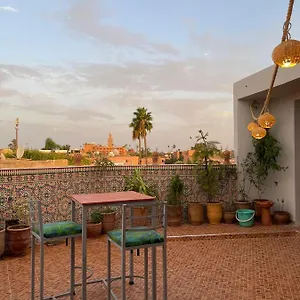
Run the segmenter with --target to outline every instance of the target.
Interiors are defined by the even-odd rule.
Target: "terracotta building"
[[[111,133],[110,132],[108,138],[107,142],[107,146],[97,144],[93,143],[87,143],[83,145],[83,153],[98,153],[107,156],[111,155],[116,156],[126,156],[127,154],[127,149],[124,147],[118,147],[114,146],[113,139],[113,137]]]

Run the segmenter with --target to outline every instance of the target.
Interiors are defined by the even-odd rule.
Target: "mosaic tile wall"
[[[124,176],[130,176],[133,172],[136,166],[120,166],[108,167],[104,170],[100,170],[93,166],[86,166],[84,167],[46,168],[40,169],[0,169],[0,194],[6,203],[8,208],[4,210],[2,218],[7,219],[12,217],[11,210],[11,206],[14,199],[28,197],[41,200],[44,208],[44,217],[46,221],[62,220],[70,218],[70,209],[69,200],[67,196],[71,194],[92,193],[122,191],[124,187]],[[193,165],[160,165],[156,166],[147,166],[137,167],[141,170],[145,181],[157,187],[158,195],[158,200],[165,200],[171,177],[177,174],[181,177],[185,184],[184,202],[187,203],[188,201],[204,203],[206,200],[204,194],[200,189],[197,183]],[[235,165],[225,167],[230,171],[221,184],[218,199],[226,202],[230,197],[234,198],[236,195],[236,179],[234,175]]]

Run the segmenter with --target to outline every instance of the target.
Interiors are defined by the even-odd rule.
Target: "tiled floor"
[[[263,227],[258,225],[251,228],[242,228],[237,225],[216,225],[212,226],[205,224],[198,227],[187,225],[169,229],[169,236],[191,235],[183,239],[175,238],[168,240],[168,295],[170,300],[193,299],[221,300],[250,299],[300,299],[300,236],[297,232],[298,226],[277,226]],[[0,300],[25,300],[30,299],[30,254],[17,258],[6,257],[0,261]],[[52,246],[45,246],[46,266],[46,291],[47,295],[67,289],[69,276],[69,248],[62,244]],[[104,235],[100,238],[88,241],[88,264],[94,271],[94,277],[104,277],[106,272],[106,239]],[[137,279],[134,286],[127,286],[128,299],[138,300],[143,298],[143,283],[142,279]],[[88,285],[88,300],[106,299],[104,287],[100,284]],[[119,250],[113,247],[113,274],[118,275],[120,271],[120,255]],[[158,255],[158,299],[161,299],[161,251]],[[138,274],[142,274],[143,253],[140,257],[136,257],[135,269]],[[81,248],[78,240],[76,253],[77,257],[77,265],[80,265]],[[119,294],[119,282],[115,282],[114,291]],[[80,289],[78,289],[76,299],[80,299]],[[77,279],[80,280],[80,273],[78,273]],[[234,237],[233,233],[240,234]],[[202,238],[205,233],[207,238]]]

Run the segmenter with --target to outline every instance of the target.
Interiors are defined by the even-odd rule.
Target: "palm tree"
[[[149,111],[144,107],[139,107],[133,114],[135,115],[134,116],[131,123],[130,123],[129,127],[133,129],[132,134],[133,141],[134,140],[139,139],[139,152],[141,157],[141,141],[143,138],[144,142],[144,150],[146,163],[147,165],[147,155],[148,157],[147,148],[147,134],[151,131],[153,127],[152,120],[153,120],[151,112],[147,112]]]
[[[15,150],[16,150],[17,146],[16,139],[14,139],[16,138],[12,139],[8,146],[10,148],[8,149]]]

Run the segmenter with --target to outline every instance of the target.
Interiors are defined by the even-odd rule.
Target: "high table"
[[[87,212],[89,208],[96,206],[120,206],[123,204],[129,204],[140,203],[138,204],[149,203],[149,201],[155,202],[155,197],[149,196],[135,192],[131,191],[127,191],[125,192],[102,193],[88,194],[81,194],[69,195],[72,202],[71,209],[72,207],[72,221],[75,221],[75,203],[77,203],[81,206],[82,212],[82,284],[82,300],[86,300],[87,288]]]

